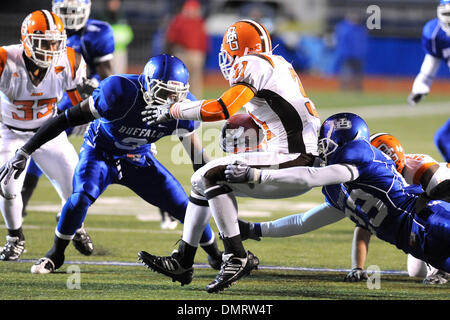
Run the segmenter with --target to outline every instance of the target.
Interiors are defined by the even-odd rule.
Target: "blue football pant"
[[[169,171],[155,158],[150,155],[153,164],[145,167],[136,166],[127,160],[120,160],[120,169],[117,163],[105,158],[102,152],[84,144],[79,156],[79,162],[75,170],[73,181],[73,192],[64,206],[57,227],[57,235],[64,239],[71,239],[85,219],[89,206],[103,193],[110,184],[116,183],[127,187],[133,191],[145,201],[165,211],[183,223],[188,202],[188,197],[181,185]],[[214,237],[211,227],[207,225],[202,235],[200,243],[209,243]]]

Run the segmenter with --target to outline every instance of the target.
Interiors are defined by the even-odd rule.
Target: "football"
[[[251,116],[246,113],[244,114],[236,114],[229,118],[222,127],[221,144],[223,151],[228,152],[236,153],[260,150],[262,149],[264,138],[264,132],[252,118]]]

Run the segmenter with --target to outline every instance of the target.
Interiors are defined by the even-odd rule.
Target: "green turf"
[[[142,266],[102,266],[79,264],[66,264],[53,275],[32,275],[29,270],[33,262],[2,262],[0,266],[0,300],[20,299],[45,300],[89,300],[93,299],[116,300],[261,300],[360,299],[379,300],[383,299],[434,300],[447,299],[450,295],[450,286],[424,286],[419,278],[410,278],[405,275],[381,275],[381,289],[369,289],[366,283],[343,283],[344,272],[324,272],[269,270],[258,270],[229,289],[217,295],[206,294],[204,288],[215,276],[217,272],[207,268],[196,269],[194,281],[190,285],[182,287],[158,274],[151,272]],[[103,215],[88,214],[85,223],[93,238],[96,248],[95,254],[90,257],[81,256],[70,244],[66,253],[66,261],[110,261],[137,262],[137,252],[142,250],[161,255],[168,255],[176,247],[182,231],[181,224],[173,231],[161,231],[158,221],[140,221],[133,215],[109,215],[105,211]],[[275,266],[336,269],[350,269],[351,241],[354,227],[350,220],[343,220],[335,224],[304,235],[280,239],[266,238],[259,242],[247,241],[244,245],[259,257],[263,266]],[[433,143],[434,132],[449,118],[450,114],[428,114],[418,117],[389,117],[389,105],[405,102],[404,94],[355,94],[332,92],[309,92],[321,114],[336,112],[348,106],[380,106],[380,113],[387,115],[381,118],[366,119],[372,132],[386,131],[395,134],[402,142],[407,152],[416,153],[427,153],[441,161],[441,157]],[[21,258],[33,260],[43,256],[51,246],[54,234],[56,212],[46,211],[30,211],[24,222],[27,252]],[[376,265],[382,270],[406,270],[406,255],[391,245],[374,238],[371,242],[369,256],[365,266]],[[176,139],[164,138],[157,143],[158,151],[157,158],[177,177],[188,192],[192,169],[190,164],[175,165],[170,159],[177,144]],[[58,197],[47,179],[43,178],[29,205],[46,203],[59,204]],[[300,197],[282,200],[290,203],[313,202],[319,203],[324,200],[318,188]],[[109,187],[102,197],[135,197],[137,202],[142,201],[124,187],[114,185]],[[270,218],[256,217],[246,218],[256,221],[279,218],[297,212],[284,209],[272,210]],[[69,289],[66,283],[78,274],[66,273],[74,268],[79,268],[80,289]],[[427,102],[438,101],[450,101],[450,97],[440,96],[430,96]],[[206,263],[206,255],[200,249],[195,263]],[[251,199],[239,199],[239,205],[254,204]],[[78,149],[81,138],[71,138]],[[206,95],[212,97],[218,92],[212,91]],[[7,232],[2,228],[0,236],[4,236]],[[405,115],[409,114],[405,105]],[[128,210],[124,205],[123,212]]]

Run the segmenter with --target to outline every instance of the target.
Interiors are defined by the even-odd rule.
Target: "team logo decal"
[[[239,46],[237,37],[236,28],[237,27],[230,27],[227,32],[227,38],[226,42],[229,46],[231,51],[238,50],[239,50]]]
[[[334,121],[334,125],[336,130],[347,129],[351,129],[352,125],[351,121],[350,121],[346,118],[339,118]]]

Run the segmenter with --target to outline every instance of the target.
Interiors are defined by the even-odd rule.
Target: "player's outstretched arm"
[[[365,229],[358,226],[356,226],[354,232],[351,255],[352,263],[352,269],[348,275],[344,279],[344,281],[353,282],[362,281],[367,279],[367,275],[364,269],[365,262],[367,257],[371,233]]]
[[[243,84],[237,84],[230,88],[218,99],[191,101],[186,101],[163,105],[148,105],[142,113],[142,120],[149,125],[166,121],[171,119],[192,120],[208,122],[218,121],[227,119],[239,110],[255,96],[255,90],[248,86]]]
[[[262,170],[250,167],[244,163],[234,163],[227,166],[225,173],[228,183],[261,183],[275,185],[282,185],[303,188],[310,188],[327,185],[343,183],[355,180],[359,175],[357,168],[355,166],[346,164],[336,164],[323,167],[295,167],[277,170],[266,169]]]
[[[58,116],[51,119],[44,123],[40,128],[27,142],[24,146],[17,150],[13,158],[7,161],[0,169],[0,182],[4,180],[5,185],[9,181],[12,175],[16,180],[24,169],[25,169],[27,160],[33,152],[44,144],[57,136],[67,128],[87,123],[95,119],[89,107],[89,100],[85,100],[76,106],[68,109],[63,113]]]
[[[429,54],[426,54],[419,73],[416,77],[413,84],[412,90],[407,100],[410,105],[414,105],[421,101],[423,97],[429,93],[431,85],[440,65],[441,60]]]

